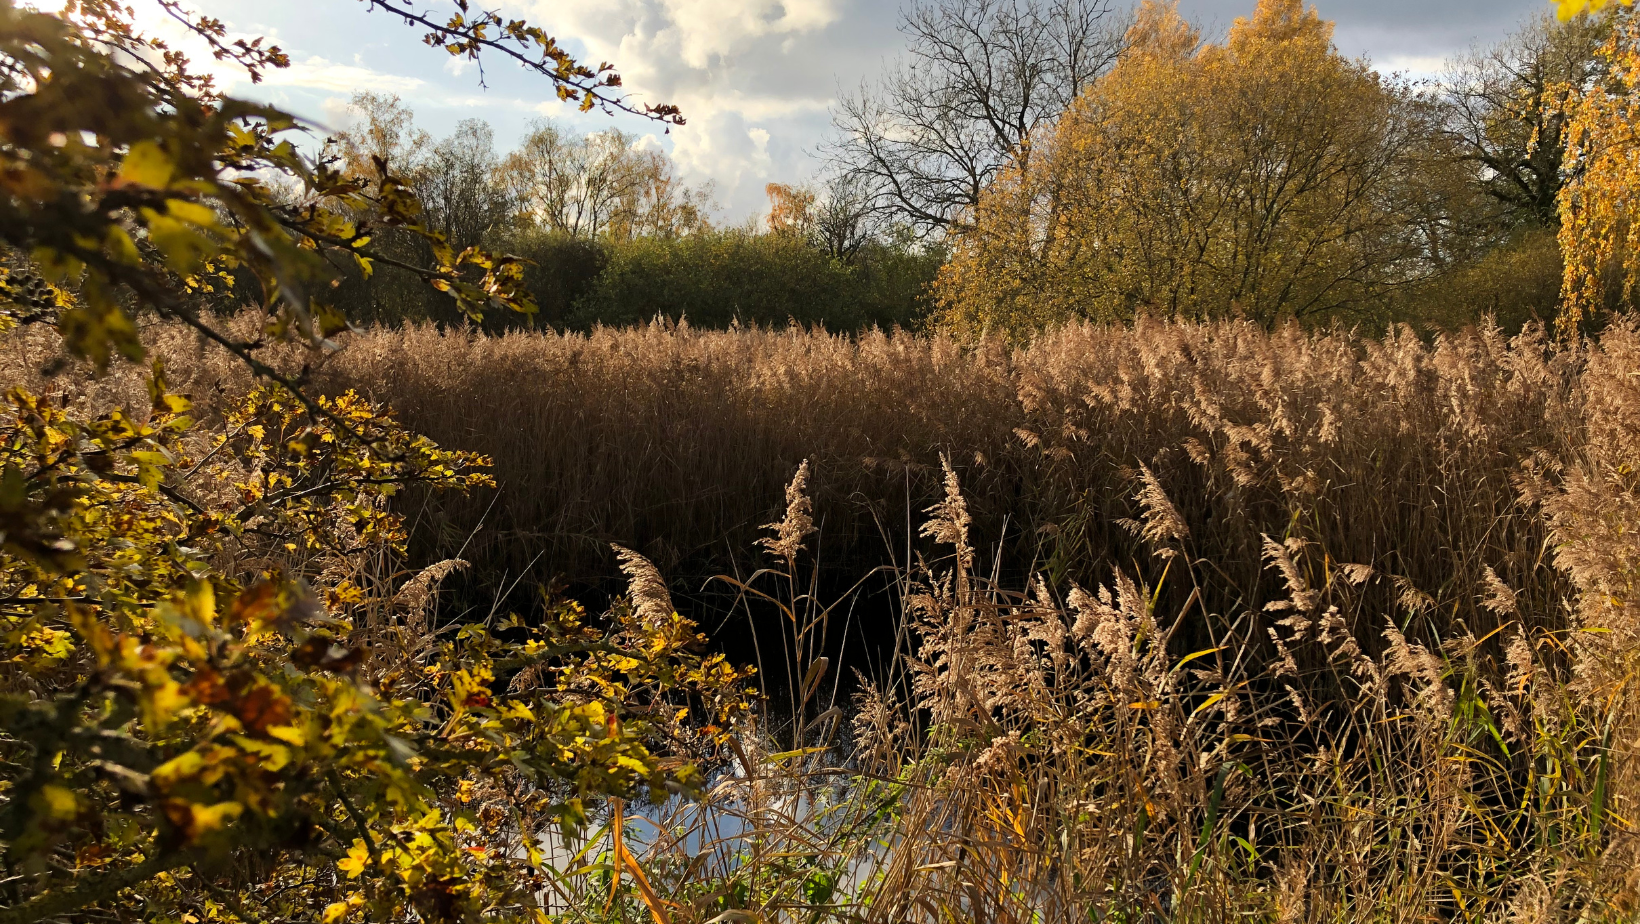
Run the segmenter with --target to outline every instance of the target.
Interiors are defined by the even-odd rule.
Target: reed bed
[[[1202,326],[1145,321],[1131,327],[1073,326],[1014,351],[995,344],[966,349],[947,339],[875,332],[856,338],[793,329],[711,332],[660,326],[565,336],[525,334],[491,338],[419,328],[362,336],[324,367],[320,380],[329,389],[357,388],[392,404],[409,424],[446,443],[492,456],[502,495],[428,513],[447,542],[468,542],[467,556],[492,573],[562,573],[573,579],[611,572],[609,542],[640,548],[683,585],[725,570],[781,509],[784,485],[800,461],[810,460],[822,563],[849,580],[895,553],[900,565],[913,532],[909,516],[940,498],[942,455],[962,474],[980,546],[1007,549],[1009,572],[1095,582],[1108,563],[1150,557],[1121,522],[1137,516],[1134,485],[1144,467],[1170,495],[1204,556],[1223,574],[1208,589],[1256,608],[1282,590],[1263,570],[1263,535],[1317,542],[1336,558],[1404,579],[1441,609],[1483,631],[1486,614],[1467,593],[1488,567],[1543,608],[1564,593],[1563,582],[1544,560],[1544,522],[1518,499],[1523,462],[1567,458],[1584,440],[1577,379],[1584,355],[1529,333],[1511,341],[1483,328],[1424,342],[1403,331],[1382,340],[1226,322]]]
[[[1547,557],[1547,520],[1521,496],[1522,479],[1579,454],[1586,442],[1584,367],[1603,347],[1564,347],[1531,330],[1511,339],[1482,327],[1425,340],[1403,329],[1378,338],[1229,321],[1190,325],[1147,319],[1130,326],[1068,326],[1018,348],[894,332],[846,336],[796,328],[707,331],[661,324],[580,334],[520,333],[494,337],[424,326],[356,333],[332,356],[287,351],[277,362],[325,391],[359,390],[394,407],[406,423],[446,445],[483,452],[494,460],[499,495],[415,500],[417,560],[462,557],[475,565],[463,582],[485,607],[498,586],[526,595],[560,580],[576,593],[612,587],[611,542],[643,551],[672,579],[684,608],[724,608],[722,597],[701,594],[712,574],[750,572],[759,526],[779,515],[785,483],[800,461],[809,459],[823,586],[845,588],[880,564],[902,568],[928,546],[916,536],[912,514],[939,500],[942,455],[961,473],[979,547],[996,551],[999,579],[1099,582],[1118,561],[1156,585],[1160,568],[1124,523],[1140,515],[1135,484],[1150,477],[1171,497],[1201,557],[1214,563],[1201,591],[1212,607],[1258,609],[1284,591],[1264,567],[1264,537],[1313,543],[1333,557],[1385,576],[1370,592],[1428,598],[1422,611],[1485,635],[1498,621],[1470,592],[1489,570],[1524,596],[1529,614],[1551,613],[1568,588]],[[205,403],[246,386],[241,370],[178,329],[154,328],[149,336],[175,385]],[[22,376],[47,362],[49,342],[18,340],[1,360]],[[85,393],[96,400],[142,400],[139,379],[129,372]],[[891,625],[880,602],[867,615],[879,643]],[[1177,582],[1163,589],[1167,605],[1183,605]],[[1433,629],[1419,621],[1412,634],[1433,643]],[[1362,632],[1363,643],[1377,655],[1376,632]]]
[[[1264,567],[1264,537],[1314,544],[1336,560],[1372,569],[1380,607],[1399,595],[1424,601],[1412,636],[1433,644],[1442,626],[1462,624],[1483,636],[1499,623],[1470,590],[1490,571],[1524,598],[1532,619],[1553,611],[1568,591],[1564,575],[1548,562],[1547,522],[1535,504],[1522,502],[1522,479],[1579,454],[1587,440],[1582,381],[1587,360],[1603,348],[1557,346],[1532,329],[1510,340],[1485,327],[1423,340],[1402,329],[1382,339],[1229,321],[1188,325],[1146,319],[1130,326],[1068,326],[1019,348],[892,332],[851,337],[795,328],[706,331],[662,324],[564,335],[523,333],[494,337],[424,326],[356,333],[334,354],[275,353],[277,364],[328,392],[357,389],[394,407],[406,423],[446,445],[492,457],[500,494],[414,499],[415,559],[464,558],[475,566],[462,580],[476,606],[490,606],[497,587],[515,589],[507,605],[526,606],[536,587],[560,583],[576,594],[612,588],[612,543],[644,551],[672,580],[682,605],[709,625],[727,605],[711,575],[751,573],[758,527],[779,515],[785,482],[801,460],[810,460],[822,587],[844,588],[881,564],[903,569],[928,545],[917,537],[912,516],[941,497],[940,459],[948,456],[963,479],[977,544],[993,554],[999,580],[1099,583],[1118,562],[1159,586],[1160,566],[1125,524],[1141,514],[1136,484],[1149,477],[1173,500],[1200,558],[1214,563],[1199,592],[1214,609],[1259,608],[1285,591]],[[247,387],[240,367],[177,328],[155,327],[148,335],[174,384],[203,403]],[[142,403],[139,377],[128,371],[85,390],[82,375],[57,376],[87,401]],[[4,362],[21,378],[49,362],[49,341],[15,340]],[[880,646],[894,625],[881,593],[862,612],[867,645]],[[1164,585],[1165,605],[1183,606],[1182,584]],[[1361,642],[1378,655],[1377,631],[1361,630]]]
[[[1069,326],[1017,348],[882,331],[851,337],[794,329],[708,332],[673,326],[493,337],[423,327],[360,332],[327,357],[289,351],[277,361],[324,391],[362,390],[441,443],[492,455],[500,493],[450,506],[414,497],[418,557],[471,560],[474,587],[613,575],[608,542],[642,550],[687,595],[720,571],[718,605],[751,628],[770,702],[760,727],[743,729],[706,802],[648,807],[641,878],[594,848],[563,879],[564,920],[771,921],[1628,921],[1637,911],[1640,714],[1632,696],[1640,650],[1640,330],[1626,322],[1579,344],[1477,328],[1432,338],[1143,320],[1127,327]],[[1,359],[17,378],[96,404],[142,394],[137,378],[50,371],[51,343],[14,337]],[[245,386],[235,369],[174,329],[147,331],[172,380],[202,403]],[[877,568],[890,603],[856,617],[849,588]],[[870,618],[871,657],[838,655],[850,621]]]

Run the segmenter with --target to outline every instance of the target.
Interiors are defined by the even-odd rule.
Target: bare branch
[[[1020,153],[1023,140],[1053,124],[1090,82],[1113,64],[1120,51],[1124,29],[1108,0],[918,0],[902,17],[901,30],[908,39],[908,56],[875,86],[865,86],[840,101],[832,115],[839,138],[828,150],[835,168],[868,193],[872,209],[912,225],[921,235],[937,235],[962,222],[994,175]]]

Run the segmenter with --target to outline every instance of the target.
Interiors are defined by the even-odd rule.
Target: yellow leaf
[[[190,698],[182,692],[181,685],[173,681],[165,681],[148,690],[143,702],[145,724],[152,730],[156,731],[164,728],[174,717],[177,712],[191,704]]]
[[[1209,708],[1225,698],[1226,694],[1222,692],[1211,696],[1195,709],[1192,713],[1193,715]]]
[[[1222,651],[1223,647],[1214,648],[1198,651],[1188,655],[1175,664],[1173,670],[1177,671],[1192,660]]]
[[[323,924],[335,924],[346,917],[349,907],[346,902],[335,902],[325,908],[322,919]]]
[[[1563,21],[1568,20],[1586,11],[1599,12],[1609,4],[1610,0],[1555,0],[1557,7],[1557,17]],[[1634,0],[1621,0],[1622,5],[1627,6],[1632,4]]]
[[[369,853],[367,845],[360,839],[356,839],[350,849],[347,857],[337,862],[337,869],[345,873],[349,879],[356,879],[362,874],[369,861]]]
[[[213,586],[210,582],[201,580],[190,583],[185,595],[189,614],[203,626],[210,626],[215,624],[215,599]]]
[[[181,199],[167,199],[166,204],[169,215],[186,222],[199,226],[213,229],[218,227],[217,217],[215,212],[207,206]]]
[[[151,776],[154,782],[163,788],[169,788],[181,780],[197,774],[204,764],[203,755],[196,750],[191,750],[162,764],[153,770]]]
[[[127,265],[139,265],[141,261],[141,256],[130,236],[124,228],[110,225],[105,235],[105,249],[109,256],[117,262]]]
[[[149,238],[163,254],[167,266],[179,274],[187,275],[196,271],[206,255],[215,249],[213,243],[187,223],[158,213],[151,209],[143,209],[142,213],[147,222]]]
[[[133,144],[122,162],[119,174],[120,179],[129,183],[163,189],[169,184],[175,170],[174,163],[166,152],[156,143],[150,140],[142,140]]]
[[[51,817],[64,820],[74,818],[78,811],[78,802],[73,792],[65,787],[49,784],[42,787],[39,792],[40,802]]]
[[[271,726],[264,730],[266,734],[297,747],[303,746],[306,742],[306,735],[302,730],[292,725],[281,725],[277,726]]]
[[[260,767],[268,771],[277,772],[290,764],[292,755],[290,749],[284,745],[262,741],[235,734],[231,739],[243,750],[262,758]]]
[[[217,830],[242,815],[244,807],[241,803],[230,801],[209,806],[195,805],[192,811],[195,835]]]

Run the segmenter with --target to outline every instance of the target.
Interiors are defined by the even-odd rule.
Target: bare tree
[[[621,239],[648,237],[673,239],[710,228],[712,214],[716,207],[714,200],[715,188],[711,181],[691,188],[674,174],[671,160],[662,151],[633,149],[630,153],[639,182],[630,188],[625,204],[608,227],[608,235]]]
[[[1029,135],[1056,121],[1081,91],[1116,60],[1124,31],[1108,0],[916,0],[902,16],[901,30],[908,38],[908,54],[875,86],[863,84],[856,94],[844,97],[832,112],[839,138],[827,150],[836,167],[869,193],[871,207],[912,225],[921,234],[939,234],[965,217],[995,173],[1009,162]]]
[[[772,183],[764,188],[771,204],[765,220],[769,233],[800,238],[834,259],[851,264],[868,242],[884,239],[890,232],[880,211],[874,206],[870,191],[857,174],[841,173],[828,176],[813,184],[796,185]]]
[[[493,131],[487,122],[476,118],[460,121],[452,135],[438,142],[416,172],[415,184],[424,204],[429,224],[444,232],[450,244],[458,250],[481,243],[488,233],[506,224],[513,214],[513,201],[500,180],[500,160],[494,149]]]
[[[829,177],[814,205],[813,236],[817,244],[835,259],[852,262],[867,242],[884,236],[887,231],[882,213],[874,207],[872,192],[862,176],[850,172]]]
[[[706,226],[712,206],[710,188],[689,189],[674,176],[670,160],[660,152],[637,149],[634,137],[614,129],[582,136],[569,133],[549,121],[538,122],[520,148],[507,158],[504,170],[524,222],[578,238],[654,236],[675,237]]]
[[[1557,226],[1556,199],[1567,177],[1565,167],[1565,116],[1558,101],[1567,88],[1580,88],[1600,78],[1604,68],[1597,50],[1610,34],[1611,17],[1579,17],[1563,24],[1545,12],[1494,47],[1473,51],[1457,60],[1440,83],[1447,106],[1446,130],[1466,160],[1473,164],[1484,190],[1497,207],[1502,225]]]
[[[482,119],[461,120],[451,135],[435,143],[426,132],[416,127],[414,113],[395,95],[362,92],[354,95],[349,105],[354,123],[334,138],[343,169],[357,176],[372,176],[382,163],[393,174],[409,181],[421,200],[429,225],[445,234],[450,244],[458,249],[478,244],[487,232],[509,221],[513,204],[501,183],[492,127]]]
[[[379,159],[395,173],[407,174],[419,168],[434,140],[424,131],[416,127],[414,114],[397,95],[362,91],[354,94],[349,103],[351,125],[336,134],[337,151],[346,170],[355,176],[369,176],[375,172],[374,161]]]

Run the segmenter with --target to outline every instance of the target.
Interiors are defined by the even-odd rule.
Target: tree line
[[[614,128],[584,135],[553,121],[538,121],[512,152],[498,152],[488,123],[470,118],[441,140],[422,132],[402,100],[366,92],[352,99],[353,124],[332,141],[348,173],[368,177],[379,160],[403,174],[452,248],[483,245],[518,257],[538,314],[491,318],[489,329],[526,325],[568,330],[665,318],[709,326],[796,321],[847,330],[876,325],[1020,334],[1069,318],[1120,320],[1145,312],[1197,318],[1244,316],[1264,322],[1459,325],[1492,315],[1507,328],[1559,314],[1565,292],[1586,312],[1628,304],[1623,274],[1606,271],[1614,256],[1564,261],[1565,188],[1586,172],[1569,103],[1575,94],[1622,82],[1614,61],[1617,9],[1563,21],[1536,15],[1501,42],[1456,56],[1438,78],[1412,81],[1339,53],[1329,23],[1300,0],[1262,0],[1220,38],[1206,35],[1165,1],[1120,8],[1108,0],[916,0],[901,15],[907,51],[884,75],[839,99],[820,177],[809,185],[769,184],[769,210],[759,221],[716,222],[712,187],[685,184],[664,152]],[[385,323],[462,320],[439,294],[408,282],[350,272],[335,295],[350,317]],[[412,262],[428,257],[423,237],[388,233],[380,245]]]
[[[1568,21],[1535,15],[1502,42],[1460,55],[1435,79],[1412,81],[1343,56],[1332,42],[1332,25],[1298,0],[1263,0],[1219,40],[1204,34],[1169,3],[1147,0],[1128,12],[1094,0],[919,0],[902,17],[909,47],[903,64],[838,104],[832,165],[867,189],[870,207],[947,244],[953,254],[933,287],[934,324],[966,332],[1024,332],[1069,318],[1117,320],[1148,312],[1198,318],[1239,315],[1265,322],[1462,324],[1492,314],[1508,327],[1558,314],[1563,290],[1593,309],[1628,303],[1622,275],[1602,271],[1621,247],[1570,270],[1561,258],[1566,186],[1579,181],[1601,144],[1576,156],[1573,102],[1609,88],[1608,110],[1628,100],[1618,8]]]
[[[944,254],[937,243],[920,241],[861,207],[859,187],[844,179],[819,187],[769,184],[771,210],[765,221],[725,224],[714,221],[713,188],[683,183],[667,154],[616,128],[582,134],[549,120],[537,121],[513,151],[497,152],[492,128],[482,119],[464,119],[447,138],[435,139],[415,125],[414,113],[398,97],[362,92],[351,100],[352,123],[329,141],[330,152],[348,175],[371,176],[382,163],[403,175],[422,203],[426,226],[438,230],[453,250],[480,245],[521,258],[526,288],[540,308],[534,315],[497,316],[484,323],[491,330],[533,326],[584,330],[596,324],[630,324],[658,317],[708,326],[796,321],[841,328],[912,326],[927,310],[928,288]],[[353,267],[334,294],[350,317],[381,323],[466,321],[440,293],[406,280],[367,274]],[[408,262],[426,258],[430,245],[423,236],[388,230],[378,244]]]

